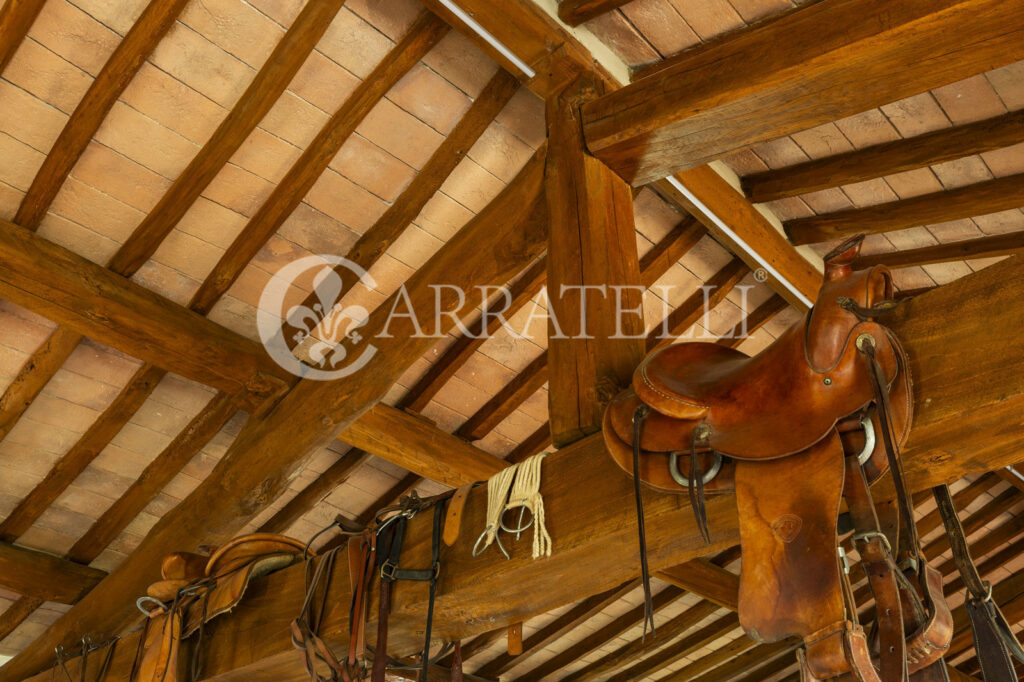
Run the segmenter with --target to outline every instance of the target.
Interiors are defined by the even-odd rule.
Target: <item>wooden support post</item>
[[[642,291],[636,245],[631,191],[627,184],[587,152],[582,135],[580,106],[598,96],[598,84],[582,77],[548,101],[547,113],[550,147],[545,179],[550,220],[550,239],[548,262],[549,337],[548,342],[551,439],[558,448],[600,429],[603,404],[629,380],[643,353]]]

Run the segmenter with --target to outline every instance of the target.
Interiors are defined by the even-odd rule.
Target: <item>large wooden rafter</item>
[[[797,9],[671,59],[657,71],[586,106],[584,127],[589,149],[632,184],[644,184],[711,161],[743,148],[874,108],[1024,58],[1024,7],[1019,0],[909,0],[895,4],[884,0],[824,0]]]

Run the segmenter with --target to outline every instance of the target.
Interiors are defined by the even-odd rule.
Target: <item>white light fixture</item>
[[[694,207],[708,218],[766,271],[809,308],[813,306],[813,302],[808,298],[770,264],[755,250],[741,238],[718,216],[712,211],[691,192],[677,179],[673,176],[668,176],[665,180],[690,201]]]
[[[536,72],[517,56],[466,12],[451,0],[439,0],[442,5],[454,14],[464,23],[529,78],[535,77]]]

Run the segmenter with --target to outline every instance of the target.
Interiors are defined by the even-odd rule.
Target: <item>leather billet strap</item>
[[[892,557],[888,539],[881,531],[863,470],[855,457],[847,457],[847,473],[846,499],[856,530],[854,541],[862,560],[861,564],[867,576],[876,604],[876,620],[879,629],[880,673],[883,680],[907,682],[909,677],[904,636],[904,627],[899,588],[897,576],[900,572]]]
[[[306,564],[306,594],[299,617],[292,621],[290,628],[293,646],[302,652],[306,670],[312,682],[337,682],[345,677],[345,670],[334,654],[318,635],[322,619],[326,610],[330,582],[338,547],[322,556],[308,560]],[[321,675],[319,671],[320,663],[327,667],[328,676]],[[321,594],[318,601],[316,595],[319,590]]]
[[[978,657],[986,682],[1009,680],[1016,682],[1017,678],[1011,656],[1024,664],[1024,651],[998,607],[992,599],[991,585],[982,579],[970,555],[963,528],[958,517],[949,489],[945,484],[931,489],[946,530],[952,551],[952,555],[969,593],[965,606],[970,618]]]
[[[642,403],[636,410],[633,416],[634,437],[633,442],[633,479],[638,529],[638,536],[642,583],[644,594],[644,615],[643,636],[645,637],[649,626],[652,636],[655,630],[653,613],[654,612],[647,553],[645,523],[639,467],[640,446],[643,424],[650,412],[650,408]]]

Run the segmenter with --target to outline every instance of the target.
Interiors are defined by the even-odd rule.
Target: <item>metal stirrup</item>
[[[681,473],[678,466],[678,461],[679,451],[670,453],[670,463],[669,461],[670,474],[674,481],[684,487],[690,487],[690,482],[689,478]],[[706,484],[713,480],[720,470],[723,463],[723,456],[718,451],[713,451],[714,459],[713,463],[709,470],[703,474],[702,479],[703,483]],[[700,456],[695,454],[693,456]]]

